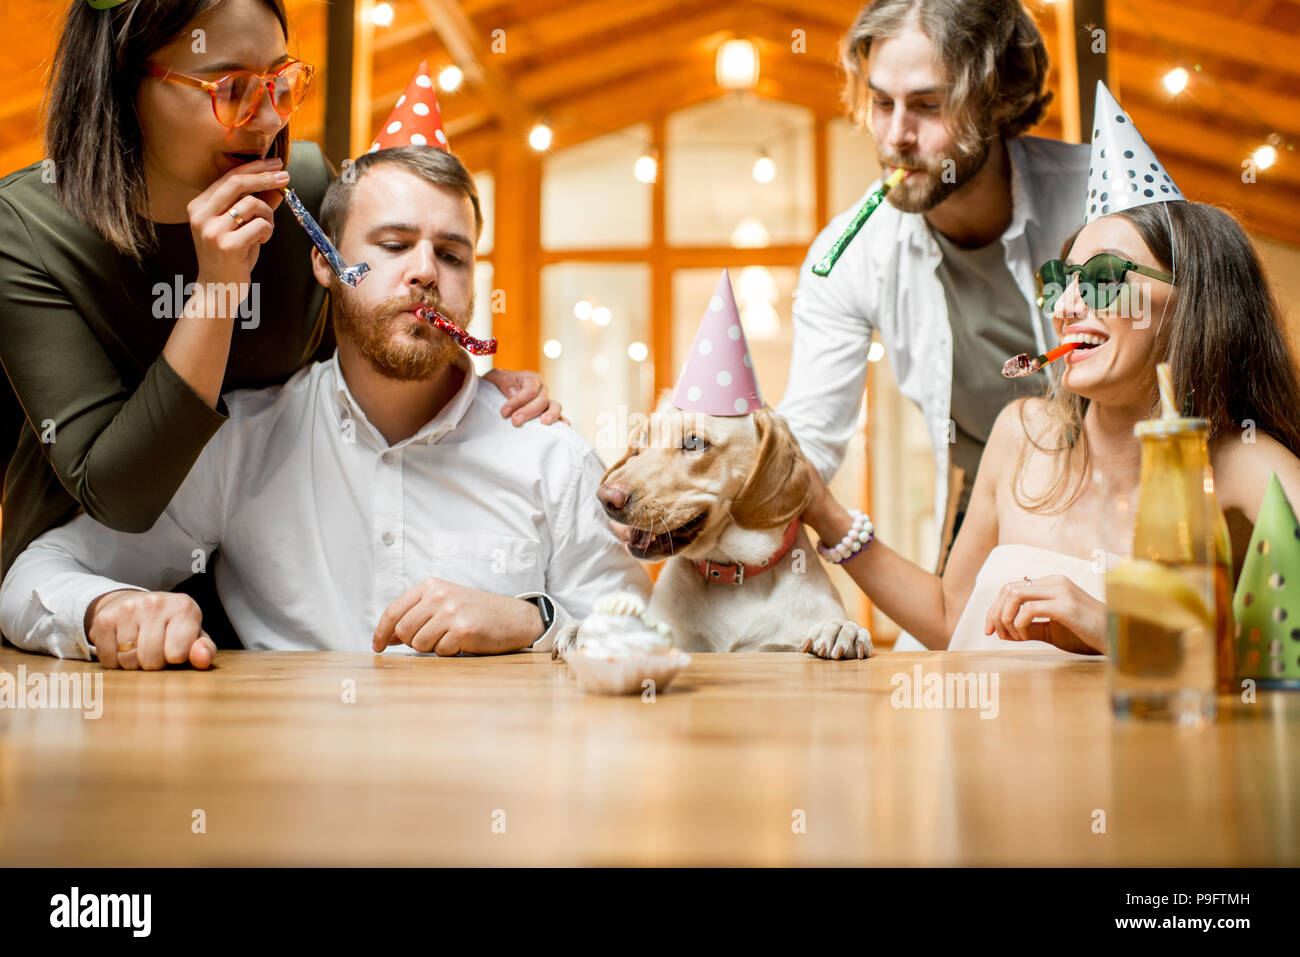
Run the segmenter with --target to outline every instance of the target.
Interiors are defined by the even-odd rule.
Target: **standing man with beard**
[[[399,643],[419,652],[493,654],[523,649],[546,650],[570,618],[586,618],[597,597],[612,591],[649,592],[650,579],[610,531],[596,494],[604,469],[593,449],[566,424],[514,426],[500,415],[507,398],[474,374],[467,354],[414,310],[432,304],[463,329],[472,313],[474,250],[483,223],[474,182],[456,157],[432,146],[405,146],[365,154],[325,192],[320,221],[347,261],[370,263],[367,279],[354,290],[340,285],[318,252],[311,253],[315,279],[328,288],[338,347],[333,359],[302,370],[282,387],[226,393],[229,418],[218,430],[153,528],[139,535],[114,531],[83,515],[42,535],[21,553],[0,587],[0,628],[17,647],[65,657],[98,659],[107,667],[158,669],[170,664],[210,665],[215,651],[192,598],[168,592],[214,550],[215,587],[245,649],[377,651]]]
[[[1048,59],[1042,37],[1019,0],[877,0],[864,8],[842,42],[852,119],[872,133],[885,177],[899,167],[911,171],[878,208],[826,278],[810,271],[845,229],[857,206],[838,215],[815,240],[801,271],[794,309],[795,338],[788,388],[779,407],[810,460],[828,482],[840,465],[853,429],[866,376],[873,331],[879,333],[900,388],[925,414],[935,454],[936,519],[943,530],[940,566],[961,523],[985,442],[1001,407],[1021,395],[1041,390],[1041,380],[1007,380],[999,373],[1006,358],[1019,353],[1041,354],[1056,340],[1050,320],[1039,307],[1033,265],[1058,256],[1062,241],[1080,223],[1077,197],[1087,190],[1089,147],[1023,136],[1046,112]]]

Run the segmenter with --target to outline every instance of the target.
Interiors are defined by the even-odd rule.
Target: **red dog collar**
[[[750,577],[755,576],[773,567],[792,547],[797,537],[801,522],[796,516],[786,529],[780,546],[776,552],[763,562],[747,566],[743,563],[722,563],[701,559],[693,562],[708,583],[714,582],[739,585],[744,582],[747,570]]]

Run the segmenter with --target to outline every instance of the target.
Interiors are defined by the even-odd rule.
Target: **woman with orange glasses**
[[[32,539],[83,510],[105,525],[125,532],[150,529],[224,418],[221,391],[282,383],[315,355],[333,348],[321,289],[309,268],[311,243],[281,203],[280,187],[290,185],[315,216],[332,171],[317,145],[302,141],[290,152],[288,122],[309,90],[314,68],[287,53],[288,23],[282,0],[72,0],[53,62],[45,128],[47,160],[0,179],[0,357],[14,392],[0,388],[0,461],[5,470],[0,560],[3,572]],[[560,416],[535,374],[491,373],[500,388],[516,390],[504,413],[553,421]]]

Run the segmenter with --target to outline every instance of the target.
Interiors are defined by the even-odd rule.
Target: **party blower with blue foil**
[[[350,287],[357,286],[370,269],[368,263],[361,263],[348,267],[334,245],[328,239],[319,225],[293,191],[287,187],[282,187],[281,190],[291,211],[331,268],[341,281]]]

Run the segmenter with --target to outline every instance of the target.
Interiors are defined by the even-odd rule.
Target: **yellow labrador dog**
[[[667,394],[640,433],[632,435],[627,454],[606,473],[598,495],[611,519],[631,528],[627,547],[636,558],[650,562],[668,559],[653,591],[648,612],[671,626],[677,646],[687,651],[712,652],[766,651],[804,651],[826,658],[866,658],[873,652],[869,632],[849,619],[798,518],[809,500],[809,466],[784,420],[766,407],[752,414],[728,417],[678,411]]]

